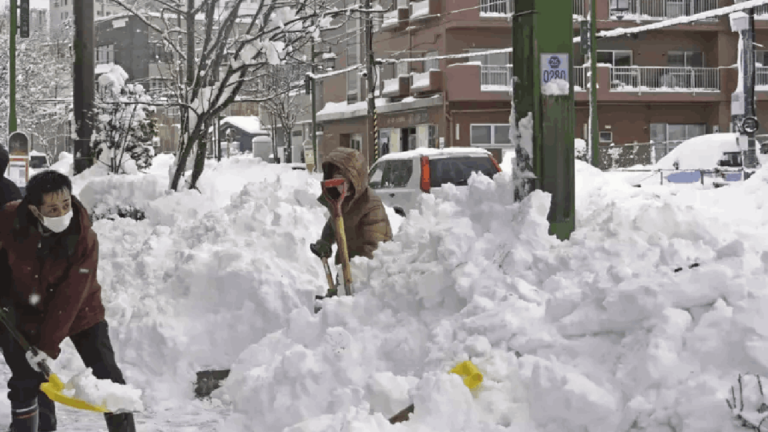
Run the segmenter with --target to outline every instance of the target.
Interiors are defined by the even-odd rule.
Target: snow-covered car
[[[407,211],[416,207],[418,197],[423,193],[427,193],[448,183],[458,186],[466,186],[469,178],[473,172],[479,172],[489,177],[495,176],[502,169],[488,150],[474,148],[451,148],[447,149],[418,149],[410,151],[389,154],[382,157],[369,170],[369,185],[385,204],[393,208],[404,217]]]

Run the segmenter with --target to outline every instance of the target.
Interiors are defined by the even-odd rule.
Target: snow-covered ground
[[[490,179],[474,175],[466,188],[445,187],[421,200],[420,211],[403,220],[390,212],[396,234],[394,241],[381,246],[374,260],[354,259],[355,296],[327,300],[321,313],[312,314],[313,296],[325,289],[322,265],[307,248],[319,235],[327,213],[315,200],[320,191],[319,176],[241,157],[208,166],[198,191],[165,193],[170,157],[159,156],[150,174],[106,178],[94,170],[75,179],[75,187],[87,205],[101,211],[119,204],[143,209],[146,220],[103,219],[94,223],[101,242],[100,278],[116,354],[129,382],[144,391],[145,412],[137,416],[140,431],[260,431],[317,432],[344,431],[515,431],[536,432],[629,431],[738,431],[724,400],[739,373],[768,374],[768,336],[764,330],[768,295],[768,210],[760,198],[768,192],[768,173],[761,171],[748,181],[717,190],[690,188],[634,188],[577,160],[577,230],[566,243],[547,235],[548,195],[537,191],[522,203],[514,203],[509,171]],[[192,387],[197,370],[231,367],[232,375],[210,401],[194,401]],[[62,409],[60,430],[103,431],[101,415]],[[470,392],[449,369],[470,358],[486,377],[482,386]],[[68,378],[83,368],[69,341],[55,366]],[[417,408],[410,421],[394,426],[385,419],[414,401]],[[8,402],[1,400],[0,423],[8,421]],[[4,385],[8,370],[2,366],[0,379]]]

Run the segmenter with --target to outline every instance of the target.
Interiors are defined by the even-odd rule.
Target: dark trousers
[[[40,384],[46,381],[42,373],[37,372],[31,367],[26,359],[25,352],[17,341],[10,335],[8,331],[4,331],[0,337],[0,344],[5,360],[12,372],[12,376],[7,384],[9,389],[8,396],[13,410],[23,409],[33,405],[37,399],[40,410],[40,430],[55,430],[56,424],[54,403],[39,390]],[[109,379],[116,383],[125,384],[122,373],[116,363],[113,349],[110,341],[107,322],[103,321],[70,337],[86,367],[92,368],[93,375],[99,379]]]

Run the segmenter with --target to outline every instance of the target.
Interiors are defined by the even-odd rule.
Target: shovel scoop
[[[112,412],[104,407],[91,404],[82,400],[71,397],[64,394],[65,385],[61,380],[50,368],[45,361],[39,361],[38,366],[45,377],[47,381],[40,385],[40,390],[53,401],[78,409],[104,413]],[[0,308],[0,319],[11,334],[19,343],[26,352],[32,352],[35,356],[39,353],[38,349],[30,345],[22,335],[17,330],[9,318],[7,309]]]

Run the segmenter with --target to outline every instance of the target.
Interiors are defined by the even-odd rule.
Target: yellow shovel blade
[[[51,400],[74,408],[104,413],[111,412],[102,406],[96,406],[75,398],[67,396],[62,393],[65,387],[63,383],[56,374],[51,374],[48,382],[41,384],[40,388]]]
[[[449,372],[457,374],[463,378],[463,381],[466,386],[471,389],[475,389],[477,387],[482,383],[483,379],[483,375],[479,371],[477,367],[470,361],[466,361],[461,363]]]

